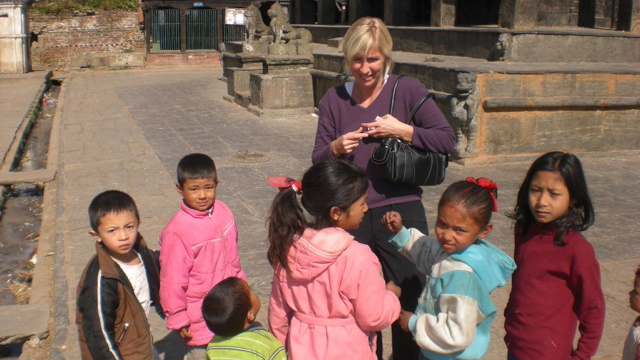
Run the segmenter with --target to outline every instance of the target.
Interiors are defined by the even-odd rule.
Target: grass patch
[[[138,6],[137,0],[81,0],[77,1],[71,0],[43,0],[33,4],[30,10],[48,14],[57,14],[65,10],[133,10],[131,11],[137,10]]]

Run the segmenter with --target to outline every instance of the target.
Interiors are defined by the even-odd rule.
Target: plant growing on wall
[[[56,14],[66,10],[131,10],[133,11],[138,9],[138,0],[41,0],[32,5],[31,10],[49,14]]]

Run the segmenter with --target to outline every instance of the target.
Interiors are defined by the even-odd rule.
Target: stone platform
[[[452,56],[458,56],[477,59],[497,61],[501,60],[517,62],[592,62],[601,63],[622,62],[640,62],[640,34],[609,30],[578,28],[542,28],[527,30],[516,30],[501,28],[495,26],[459,27],[414,27],[390,26],[389,30],[394,42],[394,50],[399,51]],[[298,25],[310,30],[313,36],[314,42],[326,44],[332,39],[342,37],[349,26],[331,25]]]
[[[597,53],[605,48],[579,48],[582,55],[573,62],[566,62],[559,58],[554,61],[507,61],[509,57],[522,58],[524,53],[526,36],[557,36],[557,30],[522,32],[522,42],[513,49],[502,54],[502,61],[490,61],[481,57],[491,57],[489,52],[481,53],[488,43],[479,42],[476,46],[460,46],[468,56],[442,55],[452,51],[442,49],[434,43],[422,50],[430,53],[395,51],[393,73],[416,77],[435,93],[437,102],[454,128],[461,129],[459,147],[454,155],[461,163],[483,163],[498,158],[505,160],[521,158],[521,154],[538,153],[559,149],[575,151],[620,150],[640,149],[640,55],[633,55],[640,50],[640,36],[604,31],[605,37],[592,37],[589,41],[607,38],[611,49],[622,47],[629,42],[632,46],[627,49],[634,62],[627,56],[617,56],[618,52],[612,50],[609,63],[598,62]],[[314,100],[316,105],[327,89],[346,81],[342,69],[342,53],[337,47],[315,43],[314,48]],[[506,31],[502,29],[479,31],[468,29],[453,29],[424,30],[424,42],[437,38],[434,31],[449,31],[450,48],[462,44],[473,36],[485,36]],[[393,47],[410,48],[413,41],[412,37],[398,39]],[[575,36],[588,37],[577,29],[562,36],[563,43]],[[578,61],[593,53],[597,60],[590,62]],[[469,125],[475,126],[475,138],[467,136]],[[318,37],[335,46],[340,42],[336,39]],[[557,44],[552,53],[560,54],[565,48]],[[336,32],[335,27],[330,27],[330,32]]]

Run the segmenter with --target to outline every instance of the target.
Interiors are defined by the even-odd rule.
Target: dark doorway
[[[455,22],[456,26],[490,25],[497,25],[499,20],[499,16],[500,0],[458,0],[456,8],[456,20]]]
[[[596,0],[580,0],[578,10],[578,26],[583,27],[594,28],[595,24]]]
[[[410,25],[430,25],[431,17],[431,1],[427,0],[411,0],[411,14],[408,14],[411,16]]]

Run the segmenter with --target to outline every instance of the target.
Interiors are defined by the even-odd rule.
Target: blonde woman
[[[418,186],[409,186],[391,183],[375,178],[370,168],[370,160],[373,149],[380,144],[383,138],[395,136],[410,142],[417,147],[443,153],[452,153],[456,142],[455,136],[447,120],[432,99],[427,100],[420,109],[411,125],[403,123],[415,105],[428,91],[418,80],[408,77],[400,78],[396,94],[394,114],[388,114],[392,89],[398,75],[391,75],[393,41],[384,23],[379,18],[363,17],[354,23],[343,37],[344,69],[353,76],[354,80],[328,90],[319,104],[319,119],[312,159],[313,164],[329,158],[342,158],[350,160],[366,171],[369,184],[367,202],[369,208],[359,228],[351,232],[357,240],[370,246],[381,262],[386,281],[393,281],[402,288],[401,305],[404,310],[414,311],[423,285],[421,278],[415,266],[406,259],[387,241],[391,234],[381,222],[382,216],[389,211],[396,211],[400,213],[406,226],[416,228],[425,234],[429,234],[424,208],[421,201],[422,189]],[[410,333],[402,331],[397,323],[392,328],[394,359],[418,359],[420,351]],[[378,336],[378,358],[382,353],[380,336]]]

